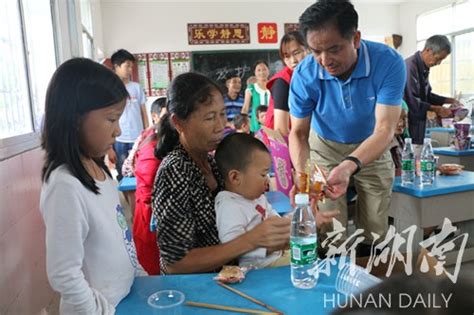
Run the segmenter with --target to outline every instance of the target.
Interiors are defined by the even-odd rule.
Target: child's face
[[[402,109],[399,120],[396,127],[395,134],[396,136],[401,135],[406,127],[406,123],[407,115],[405,111],[403,110]]]
[[[114,143],[116,137],[120,135],[121,131],[119,125],[119,119],[122,114],[127,100],[125,100],[107,107],[87,112],[80,121],[79,126],[80,146],[86,155],[92,158],[100,158],[104,156]]]
[[[241,81],[240,77],[233,77],[226,81],[226,85],[229,94],[233,94],[233,93],[237,94],[240,92],[241,88]]]
[[[261,125],[264,125],[265,123],[266,116],[266,112],[264,111],[260,111],[258,114],[258,120]]]
[[[116,74],[123,80],[128,79],[131,77],[133,69],[133,62],[129,60],[123,62],[120,66],[116,65],[114,67]]]
[[[293,40],[289,42],[288,42],[286,46],[282,51],[283,53],[284,61],[285,65],[291,69],[294,69],[298,64],[300,62],[304,59],[306,55],[306,51],[304,46],[300,45],[297,41]]]
[[[256,150],[252,153],[251,162],[244,171],[240,171],[238,175],[238,184],[235,191],[249,200],[253,200],[258,198],[268,189],[269,183],[269,171],[271,167],[271,158],[269,153],[260,150]]]

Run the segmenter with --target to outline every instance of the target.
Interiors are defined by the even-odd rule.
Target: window
[[[455,57],[456,61],[455,80],[456,91],[459,93],[460,92],[465,95],[474,95],[474,32],[471,32],[457,36],[456,37],[456,44]]]
[[[92,11],[91,4],[90,0],[81,0],[80,3],[81,20],[82,28],[82,36],[83,52],[83,56],[87,58],[94,59],[93,31],[92,22]]]
[[[33,133],[38,132],[40,128],[40,122],[44,112],[44,104],[47,85],[56,67],[56,58],[50,0],[0,0],[0,160],[5,158],[12,153],[7,147],[15,143],[31,143],[31,139],[35,138],[36,146],[38,142],[37,137],[32,137]]]
[[[452,45],[452,52],[440,65],[430,69],[430,82],[435,93],[447,96],[452,96],[461,92],[464,97],[474,96],[474,55],[472,52],[474,48],[474,20],[471,16],[474,11],[474,0],[470,0],[460,3],[456,3],[451,5],[419,16],[417,20],[417,44],[419,51],[423,48],[426,39],[435,34],[440,34],[448,36]]]
[[[1,62],[0,93],[0,139],[7,138],[17,135],[25,134],[33,131],[32,124],[28,85],[26,80],[24,80],[27,76],[25,61],[25,52],[22,37],[22,23],[18,3],[13,1],[2,1],[0,11],[0,58]]]

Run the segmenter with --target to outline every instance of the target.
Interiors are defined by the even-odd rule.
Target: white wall
[[[310,5],[313,1],[305,2],[205,2],[199,3],[191,2],[115,1],[102,0],[102,24],[104,37],[103,41],[107,57],[120,48],[124,48],[134,53],[147,52],[176,51],[221,50],[258,49],[278,48],[278,44],[257,44],[257,22],[274,22],[278,24],[278,33],[280,38],[283,33],[284,23],[296,23],[303,10]],[[187,30],[187,23],[198,23],[200,22],[242,22],[250,24],[250,31],[251,43],[235,45],[188,45]],[[356,7],[360,17],[360,28],[363,35],[378,36],[382,37],[399,31],[398,5],[394,4],[364,3],[356,3]]]
[[[400,32],[403,36],[403,43],[399,50],[400,52],[405,58],[411,55],[417,51],[416,42],[416,21],[417,17],[421,14],[435,9],[441,7],[448,5],[453,1],[445,0],[434,0],[430,1],[414,1],[400,4],[399,9],[399,26]],[[440,21],[441,24],[443,21]]]

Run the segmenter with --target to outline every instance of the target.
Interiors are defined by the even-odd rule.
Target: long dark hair
[[[47,181],[53,170],[64,164],[72,174],[88,189],[98,195],[99,190],[94,180],[85,169],[80,159],[83,153],[80,144],[79,124],[83,116],[88,112],[109,106],[124,100],[128,97],[128,93],[123,83],[116,74],[106,67],[87,58],[73,58],[63,63],[55,72],[49,84],[46,95],[44,125],[42,132],[42,147],[46,152],[46,159],[42,171],[42,178],[43,182]],[[93,160],[110,176],[111,175],[102,157]]]
[[[285,59],[283,51],[286,47],[291,41],[295,41],[297,44],[306,48],[306,44],[303,35],[298,31],[291,31],[286,34],[281,38],[279,50],[279,55],[282,61]]]
[[[213,91],[219,91],[222,95],[222,91],[217,83],[203,75],[197,73],[189,72],[177,76],[172,82],[168,90],[168,94],[167,113],[162,117],[158,133],[159,142],[155,150],[155,155],[158,159],[162,159],[179,144],[179,135],[170,119],[173,114],[180,120],[186,120],[200,105],[205,104],[210,100]]]

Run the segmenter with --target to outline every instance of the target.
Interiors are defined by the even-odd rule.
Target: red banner
[[[277,43],[278,41],[277,24],[275,23],[258,23],[258,42],[261,43]]]
[[[188,41],[190,45],[222,44],[246,44],[250,43],[249,23],[196,23],[194,24],[188,24]]]

